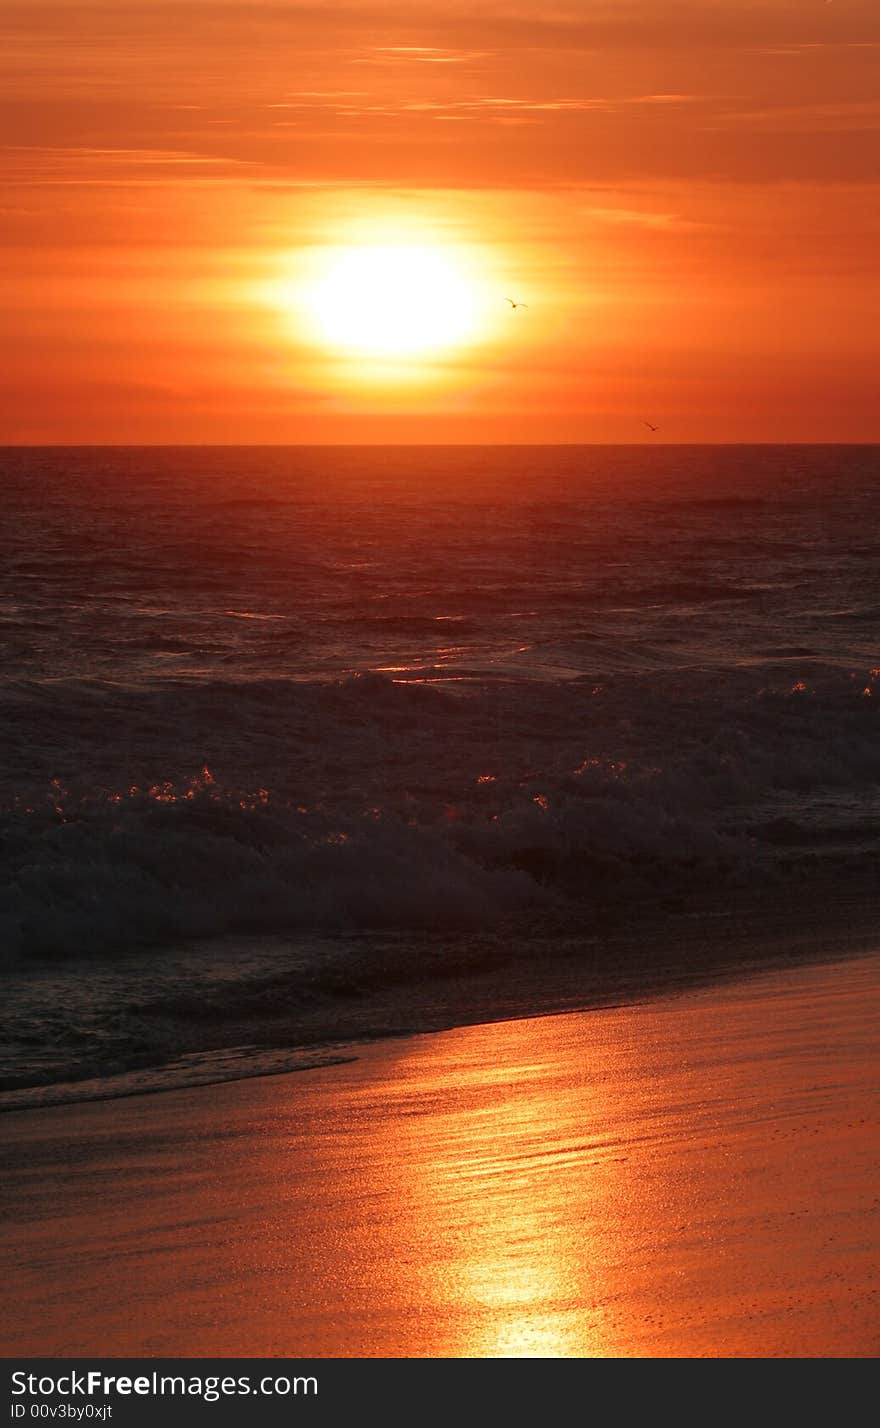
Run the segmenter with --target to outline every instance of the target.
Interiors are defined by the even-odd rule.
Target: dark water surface
[[[877,447],[23,449],[0,452],[0,841],[0,935],[13,996],[7,1086],[99,1074],[198,1048],[200,1037],[180,1030],[235,997],[312,1006],[338,998],[394,938],[394,976],[417,976],[425,938],[441,936],[466,966],[469,947],[514,926],[518,939],[575,935],[612,910],[635,920],[672,893],[686,904],[709,887],[745,892],[792,873],[870,863],[880,827],[880,537]]]

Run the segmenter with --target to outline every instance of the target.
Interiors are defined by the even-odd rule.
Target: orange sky
[[[873,0],[346,0],[4,0],[0,55],[2,214],[0,442],[626,441],[879,440],[877,252],[880,248],[880,6]],[[436,246],[475,260],[481,306],[492,313],[480,340],[395,371],[317,343],[298,311],[308,263],[328,247],[368,241]],[[514,315],[503,303],[510,292],[530,305]]]

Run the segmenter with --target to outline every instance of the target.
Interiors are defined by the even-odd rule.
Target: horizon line
[[[469,449],[478,448],[511,450],[524,449],[615,448],[649,449],[792,447],[839,447],[872,448],[880,445],[879,437],[867,440],[759,441],[619,441],[511,442],[477,441],[435,442],[430,441],[268,442],[0,442],[0,451],[27,450],[158,450],[209,449],[223,450],[342,449]]]

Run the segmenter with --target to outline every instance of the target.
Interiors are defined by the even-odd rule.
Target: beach
[[[3,1117],[10,1169],[3,1192],[3,1277],[16,1291],[5,1353],[60,1356],[545,1357],[858,1357],[877,1352],[876,1029],[880,998],[880,962],[862,955],[849,961],[781,969],[620,1006],[484,1024],[364,1045],[347,1064],[127,1099],[19,1112]]]
[[[447,1359],[484,1376],[495,1359],[872,1358],[880,1348],[877,1064],[880,1003],[880,406],[877,401],[877,0],[440,4],[329,0],[11,0],[0,67],[9,140],[0,147],[6,380],[0,383],[0,1265],[5,1310],[0,1354],[36,1370],[12,1384],[11,1418],[142,1416],[167,1428],[236,1398],[267,1423],[329,1368],[335,1420],[349,1379],[356,1407],[442,1411]],[[128,1359],[157,1371],[97,1385],[75,1373]],[[277,1375],[231,1384],[210,1367],[274,1363]],[[367,1397],[358,1360],[396,1383]]]

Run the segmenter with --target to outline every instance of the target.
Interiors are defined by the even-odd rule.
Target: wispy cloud
[[[446,65],[469,64],[489,57],[490,52],[482,50],[448,49],[431,46],[400,46],[376,46],[368,54],[355,59],[353,63],[386,65],[417,64]]]
[[[475,95],[456,98],[414,98],[404,97],[377,102],[370,90],[350,91],[304,91],[267,106],[271,111],[285,111],[303,114],[330,114],[346,117],[399,117],[411,123],[414,117],[453,118],[475,122],[538,122],[538,117],[596,112],[611,112],[621,106],[603,98],[537,98],[489,95]]]
[[[818,51],[868,51],[880,49],[880,40],[857,40],[828,39],[820,41],[792,41],[773,45],[748,47],[748,53],[785,56],[799,56]]]
[[[708,225],[684,218],[676,213],[639,210],[617,207],[594,207],[583,209],[584,216],[602,224],[633,226],[660,232],[672,232],[693,231],[706,228]]]
[[[9,184],[17,186],[86,185],[112,185],[136,180],[189,183],[203,175],[212,177],[233,176],[239,178],[253,167],[248,162],[232,158],[181,151],[131,147],[0,145],[0,164]]]
[[[715,117],[716,123],[737,127],[805,133],[819,131],[826,133],[830,131],[870,131],[880,128],[880,99],[874,100],[841,100],[793,105],[782,105],[749,109],[731,109],[718,113]]]
[[[705,102],[707,96],[694,93],[656,93],[635,96],[625,101],[631,104],[661,105],[678,105]]]

